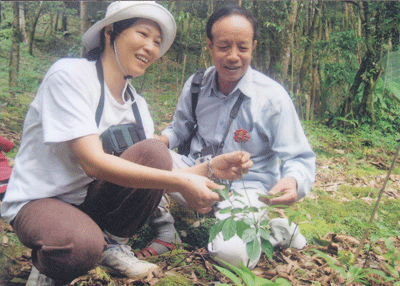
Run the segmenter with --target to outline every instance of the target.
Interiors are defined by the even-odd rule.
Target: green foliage
[[[393,241],[385,237],[384,239],[385,245],[388,250],[385,255],[385,253],[379,253],[384,256],[387,262],[388,263],[385,263],[387,268],[392,276],[396,278],[400,278],[398,277],[400,276],[398,272],[395,268],[400,262],[400,250],[395,247]]]
[[[234,284],[238,286],[243,286],[242,282],[248,286],[272,286],[277,285],[286,286],[290,286],[290,284],[286,279],[279,278],[274,282],[264,278],[255,276],[255,274],[248,268],[241,263],[240,263],[240,268],[234,266],[224,261],[220,261],[220,263],[225,265],[230,268],[233,272],[229,271],[227,268],[221,267],[217,265],[212,265],[219,271],[231,280]],[[222,286],[228,286],[231,284],[219,284]]]
[[[373,269],[363,269],[356,266],[349,264],[346,268],[346,266],[337,265],[337,263],[333,257],[329,256],[322,252],[313,248],[311,251],[316,253],[315,257],[316,256],[323,258],[328,264],[330,268],[339,273],[346,279],[346,285],[350,285],[357,282],[365,284],[368,284],[368,281],[371,280],[378,282],[377,280],[372,277],[372,275],[378,275],[382,277],[385,282],[390,282],[394,280],[394,278],[389,277],[383,272],[379,270]]]
[[[269,208],[268,206],[259,208],[248,206],[239,199],[240,194],[235,200],[240,202],[244,207],[234,207],[233,205],[224,209],[220,210],[221,214],[230,214],[230,216],[223,220],[219,221],[211,227],[210,231],[209,242],[213,241],[219,233],[221,233],[225,241],[231,239],[236,233],[246,244],[247,253],[251,261],[257,260],[261,254],[261,249],[272,260],[273,248],[272,244],[269,242],[270,236],[270,231],[268,221],[266,218],[268,214]],[[254,214],[260,212],[257,220]]]
[[[159,286],[191,286],[195,285],[190,281],[184,277],[179,275],[173,275],[175,276],[169,275],[168,275],[164,277],[156,284]]]

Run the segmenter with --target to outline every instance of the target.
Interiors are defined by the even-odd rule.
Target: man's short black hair
[[[258,21],[253,15],[251,12],[239,6],[235,5],[228,5],[221,8],[212,14],[209,18],[207,22],[206,28],[207,38],[208,38],[212,41],[213,40],[212,35],[212,27],[216,21],[217,22],[220,19],[227,16],[234,15],[239,15],[244,17],[252,24],[253,30],[253,41],[257,40],[259,33],[259,26]]]

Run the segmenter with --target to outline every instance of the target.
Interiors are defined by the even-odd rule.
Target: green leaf
[[[285,286],[291,286],[291,283],[285,279],[280,277],[278,278],[274,281],[278,284],[276,285]]]
[[[260,222],[260,226],[265,226],[263,227],[269,226],[269,220],[267,219],[265,219]]]
[[[251,261],[255,261],[260,258],[261,253],[261,249],[260,244],[257,238],[252,241],[246,244],[247,253]]]
[[[314,236],[313,239],[318,245],[323,246],[327,246],[331,243],[329,241],[319,238],[321,237]]]
[[[399,274],[397,270],[392,266],[386,263],[385,264],[385,265],[392,276],[397,277],[395,278],[399,278]]]
[[[236,232],[238,236],[242,239],[243,232],[247,229],[251,227],[243,222],[244,221],[239,220],[237,221],[236,222]]]
[[[226,220],[222,227],[222,232],[224,240],[225,241],[229,240],[231,238],[235,235],[236,231],[236,222],[235,222],[233,217],[231,217],[227,219]]]
[[[242,239],[244,243],[248,243],[256,239],[257,239],[257,233],[255,228],[248,228],[243,232]]]
[[[261,247],[263,251],[270,260],[274,259],[273,258],[274,247],[273,246],[269,240],[265,240],[265,239],[261,237]]]
[[[232,190],[233,195],[236,197],[243,197],[243,195],[239,193],[234,190]]]
[[[270,238],[270,231],[267,229],[263,227],[261,227],[260,226],[259,231],[260,236],[266,240],[269,240]]]
[[[222,190],[220,189],[213,189],[213,191],[217,192],[223,200],[228,200],[229,198],[229,187],[227,186],[224,187],[226,188]]]
[[[256,207],[251,207],[247,209],[249,210],[247,211],[253,212],[257,212],[260,210]]]
[[[252,226],[256,224],[256,221],[252,218],[246,218],[242,221],[245,221],[243,222],[249,225]]]
[[[228,207],[220,210],[219,213],[222,214],[230,213],[232,208],[231,206]]]
[[[222,264],[226,265],[232,270],[236,273],[236,275],[240,277],[247,286],[256,286],[255,282],[253,281],[252,276],[247,273],[247,272],[232,265],[227,262],[218,259]]]
[[[249,276],[251,281],[254,282],[255,282],[255,278],[256,278],[255,274],[247,267],[241,262],[239,262],[239,264],[241,268],[241,270]]]
[[[289,215],[288,222],[289,226],[291,226],[292,221],[293,221],[296,216],[297,215],[291,215],[290,217]]]
[[[224,275],[227,277],[238,286],[241,286],[242,284],[239,278],[233,273],[227,269],[216,265],[212,265],[219,271]]]
[[[209,238],[209,242],[212,242],[218,234],[220,232],[221,232],[223,224],[224,224],[225,220],[221,220],[223,221],[219,221],[210,228]]]
[[[243,209],[241,208],[235,208],[231,210],[231,214],[233,215],[243,212]]]
[[[270,208],[283,208],[284,209],[290,207],[286,205],[272,205],[274,206],[270,206]]]
[[[256,276],[255,278],[255,282],[257,286],[277,286],[281,285],[280,283],[276,283],[271,281],[267,279],[262,277]]]

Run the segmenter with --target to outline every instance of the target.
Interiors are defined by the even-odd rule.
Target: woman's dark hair
[[[259,33],[259,26],[258,21],[253,15],[251,12],[239,6],[233,5],[228,5],[221,8],[212,14],[209,18],[207,22],[206,28],[207,38],[208,38],[212,41],[213,40],[212,33],[212,27],[216,21],[217,22],[220,19],[227,16],[234,15],[239,15],[244,17],[252,24],[253,30],[253,41],[257,40]]]
[[[138,19],[139,18],[131,18],[125,20],[119,21],[112,24],[113,26],[112,32],[110,36],[110,42],[113,47],[117,35],[121,34],[123,31],[131,27]],[[97,47],[89,51],[84,57],[88,59],[89,60],[96,60],[100,59],[101,56],[105,49],[105,28],[103,28],[100,33],[100,45]]]

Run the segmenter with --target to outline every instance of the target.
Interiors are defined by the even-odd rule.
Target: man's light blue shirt
[[[215,67],[209,67],[205,73],[196,110],[196,115],[199,128],[197,134],[191,142],[191,152],[189,156],[193,159],[193,154],[199,152],[205,145],[220,144],[227,129],[231,110],[241,92],[246,96],[240,108],[238,115],[231,125],[221,153],[225,153],[241,150],[241,144],[234,141],[234,132],[238,129],[246,129],[251,137],[249,141],[242,144],[242,150],[249,152],[254,163],[249,173],[243,176],[246,188],[252,188],[264,190],[266,194],[282,177],[294,177],[298,185],[298,200],[307,195],[315,178],[315,155],[310,146],[304,132],[292,101],[285,89],[278,83],[250,67],[232,92],[227,96],[218,91],[216,87],[216,72]],[[192,113],[190,87],[193,76],[191,76],[185,84],[178,102],[172,123],[161,133],[169,138],[169,146],[172,150],[189,137],[195,123]],[[232,188],[243,188],[241,180],[232,183]]]

